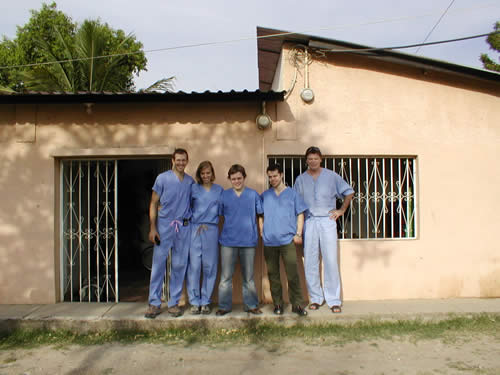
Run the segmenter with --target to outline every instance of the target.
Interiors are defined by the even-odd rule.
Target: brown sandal
[[[322,306],[320,304],[316,303],[311,303],[308,308],[311,310],[320,310],[318,309]]]
[[[255,308],[246,310],[247,313],[252,313],[250,314],[258,315],[262,314],[262,311],[257,307]]]
[[[333,314],[334,313],[340,313],[342,312],[341,307],[342,306],[335,305],[330,308]]]

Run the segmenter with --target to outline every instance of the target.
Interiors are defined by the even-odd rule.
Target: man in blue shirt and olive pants
[[[274,313],[278,315],[283,314],[283,300],[280,276],[280,256],[283,260],[287,276],[289,297],[293,312],[305,317],[307,313],[303,308],[303,300],[297,266],[296,244],[302,244],[302,233],[304,221],[304,212],[307,208],[303,200],[296,191],[285,186],[282,180],[283,174],[282,168],[278,163],[267,167],[267,174],[271,187],[262,194],[263,207],[264,215],[259,217],[259,228],[264,244],[264,250],[274,307]]]
[[[337,231],[336,220],[344,214],[354,196],[354,189],[336,173],[328,169],[321,167],[322,155],[319,148],[312,146],[306,150],[305,156],[308,167],[307,171],[298,176],[295,182],[294,188],[303,198],[308,208],[306,215],[304,242],[304,257],[306,281],[310,299],[309,309],[318,310],[325,300],[332,312],[341,313],[340,286],[340,281],[337,248]],[[324,278],[323,289],[320,282],[319,259],[320,252],[323,261],[324,271]],[[344,198],[343,204],[340,209],[336,209],[336,198]]]

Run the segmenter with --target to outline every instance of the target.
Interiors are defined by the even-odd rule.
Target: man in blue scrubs
[[[295,182],[294,188],[303,198],[308,207],[305,224],[304,247],[305,276],[310,299],[309,309],[317,310],[325,301],[333,313],[341,313],[340,286],[337,246],[337,231],[336,220],[344,214],[354,196],[354,189],[336,173],[328,169],[321,167],[322,155],[319,148],[312,146],[307,149],[305,155],[308,167],[307,171],[298,176]],[[320,252],[323,262],[324,276],[323,289],[320,282],[319,258]],[[336,209],[336,198],[344,198],[343,204],[340,209]]]
[[[282,290],[280,275],[280,257],[282,258],[286,271],[288,286],[289,297],[293,312],[305,317],[308,313],[302,308],[303,300],[297,266],[296,244],[302,244],[302,235],[304,220],[304,212],[307,208],[303,200],[296,191],[285,186],[282,179],[283,173],[281,165],[273,164],[267,167],[267,174],[271,187],[262,194],[264,216],[259,217],[259,227],[264,244],[264,253],[266,261],[275,314],[280,315],[284,313]]]
[[[233,187],[222,192],[219,215],[224,217],[223,229],[219,241],[221,245],[221,274],[218,293],[219,305],[216,315],[222,316],[232,311],[232,280],[237,259],[239,258],[243,278],[243,299],[245,311],[254,314],[262,314],[258,306],[258,298],[254,278],[254,264],[255,252],[258,241],[257,224],[257,216],[263,213],[260,196],[256,191],[245,186],[246,173],[243,166],[236,164],[229,169],[228,177]]]
[[[183,149],[176,149],[173,154],[173,169],[158,175],[154,184],[149,212],[150,220],[150,229],[149,238],[151,242],[155,243],[149,293],[149,307],[145,314],[145,318],[154,318],[161,313],[161,296],[166,266],[166,262],[171,248],[170,298],[168,304],[168,313],[175,317],[182,315],[182,311],[178,305],[181,295],[187,267],[190,241],[190,230],[189,221],[191,217],[190,198],[191,186],[194,182],[193,178],[184,172],[188,159],[187,151]]]

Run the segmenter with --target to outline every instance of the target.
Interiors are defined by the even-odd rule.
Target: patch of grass
[[[184,327],[170,328],[153,331],[141,330],[112,330],[83,333],[67,330],[54,330],[40,329],[36,330],[20,329],[7,333],[0,333],[0,350],[36,347],[46,345],[60,346],[75,345],[100,345],[112,342],[119,342],[123,344],[140,343],[155,343],[189,346],[199,344],[210,345],[227,345],[254,344],[275,352],[280,342],[289,339],[298,339],[309,344],[320,345],[343,345],[347,343],[376,339],[392,339],[404,337],[414,341],[435,339],[448,340],[460,340],[464,337],[480,334],[496,337],[500,335],[500,314],[481,314],[468,317],[453,317],[440,321],[403,320],[394,322],[368,321],[357,322],[349,325],[328,323],[312,325],[297,324],[292,326],[283,326],[275,323],[261,322],[257,320],[249,320],[244,327],[231,329],[223,328],[211,329],[201,324],[190,324]]]

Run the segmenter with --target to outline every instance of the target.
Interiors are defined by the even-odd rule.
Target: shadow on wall
[[[371,241],[356,241],[356,250],[353,251],[353,257],[357,260],[356,267],[357,265],[357,270],[361,271],[367,263],[382,263],[385,268],[390,267],[390,260],[392,256],[393,251],[386,249],[383,242]]]
[[[389,268],[392,255],[393,255],[393,251],[384,248],[383,242],[370,241],[370,242],[359,240],[355,242],[354,250],[352,250],[352,256],[356,261],[356,269],[360,275],[366,265],[370,263],[375,263],[379,264],[382,263],[384,268]],[[340,269],[341,287],[341,299],[343,300],[345,296],[344,292],[345,286],[342,275],[344,266],[342,261],[343,253],[343,241],[339,241],[338,253]],[[353,245],[351,241],[351,246]]]
[[[16,143],[13,138],[5,142],[0,143],[2,150],[0,174],[0,190],[2,194],[0,209],[0,302],[9,303],[25,303],[29,301],[36,303],[54,301],[54,256],[52,250],[48,252],[46,248],[48,244],[52,243],[53,235],[53,219],[54,215],[53,196],[54,189],[53,162],[47,155],[42,155],[36,144]],[[13,126],[1,124],[0,127]]]
[[[488,298],[500,297],[500,295],[498,292],[500,289],[500,269],[496,269],[496,270],[483,277],[479,281],[480,293],[480,297]]]

